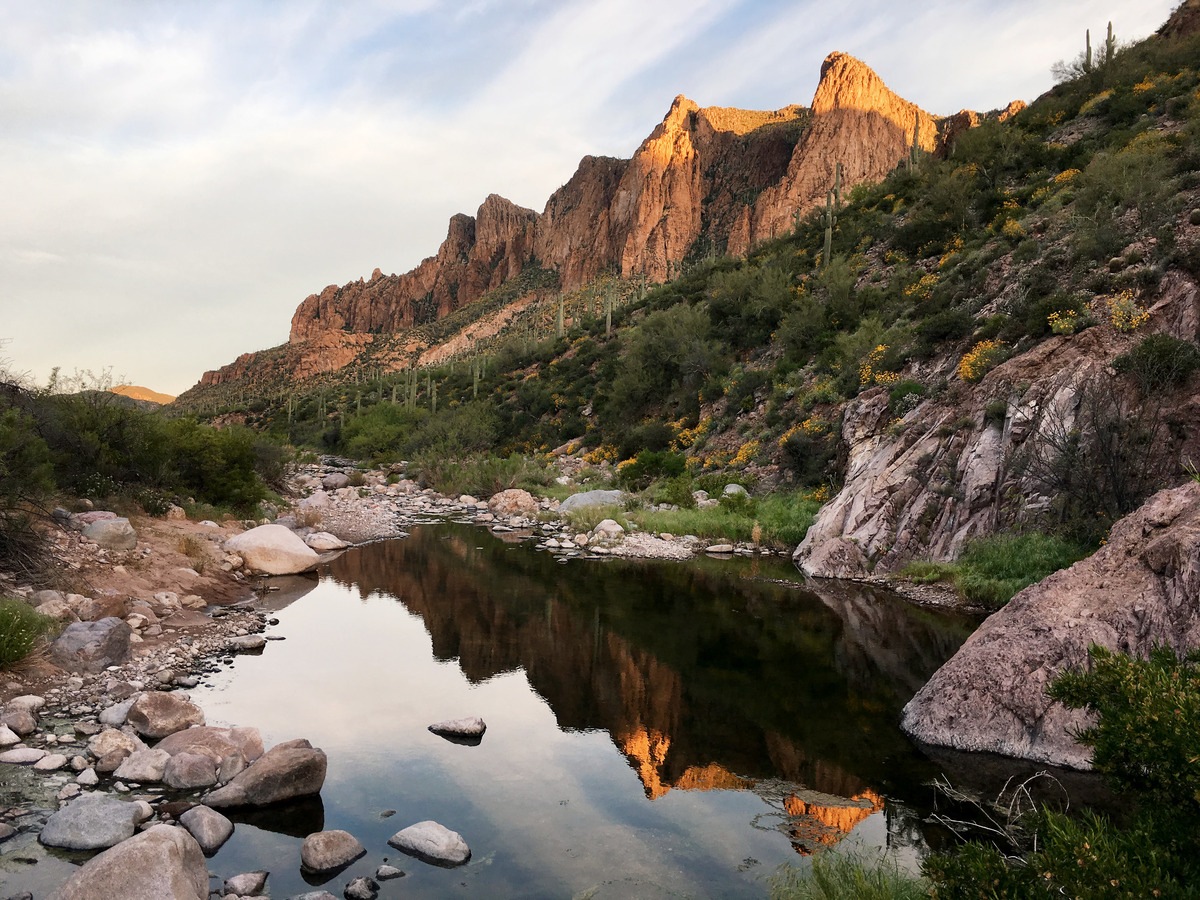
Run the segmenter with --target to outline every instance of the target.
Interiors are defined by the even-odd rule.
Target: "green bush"
[[[629,490],[642,490],[649,486],[652,481],[664,478],[677,478],[686,472],[686,457],[682,454],[669,451],[654,451],[646,450],[639,453],[633,462],[619,466],[617,472],[618,484]]]
[[[0,669],[9,668],[26,658],[37,646],[41,639],[49,634],[56,628],[57,624],[53,618],[42,615],[21,600],[0,597]]]
[[[1146,337],[1133,349],[1117,357],[1113,364],[1116,370],[1131,377],[1145,395],[1184,384],[1200,366],[1200,348],[1191,342],[1178,339],[1166,334],[1154,334]]]
[[[480,497],[488,497],[506,489],[544,484],[550,478],[544,467],[535,460],[516,454],[503,458],[478,454],[461,457],[452,457],[435,450],[426,450],[413,457],[409,466],[410,472],[418,476],[421,483],[449,496],[468,494]]]

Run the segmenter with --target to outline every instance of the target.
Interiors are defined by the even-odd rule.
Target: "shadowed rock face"
[[[541,215],[491,194],[473,215],[455,215],[438,252],[404,275],[384,275],[377,268],[370,279],[327,288],[304,299],[293,316],[288,344],[304,349],[281,360],[254,353],[203,377],[201,384],[211,385],[246,377],[262,364],[283,363],[296,378],[342,367],[352,361],[373,335],[394,333],[447,316],[534,265],[554,271],[563,290],[576,289],[608,271],[658,282],[668,279],[689,254],[713,252],[743,255],[755,244],[793,227],[794,217],[825,201],[840,162],[844,187],[881,178],[909,153],[915,133],[919,148],[932,152],[942,149],[947,138],[980,121],[979,114],[961,113],[950,119],[938,118],[892,93],[873,70],[847,53],[833,53],[826,57],[811,108],[792,105],[773,112],[701,107],[683,96],[676,97],[665,117],[628,160],[587,156],[567,183],[551,195]]]
[[[1095,554],[1021,592],[1004,609],[990,617],[906,705],[901,725],[913,738],[927,743],[964,750],[991,752],[1080,769],[1090,768],[1090,751],[1073,740],[1072,730],[1089,724],[1086,712],[1069,710],[1046,697],[1045,688],[1061,670],[1086,666],[1088,648],[1092,643],[1144,658],[1157,643],[1181,653],[1200,644],[1200,493],[1200,484],[1191,483],[1155,494],[1143,507],[1114,525],[1108,543]]]

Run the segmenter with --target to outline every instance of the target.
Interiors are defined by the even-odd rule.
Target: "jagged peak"
[[[866,64],[850,54],[840,51],[834,51],[829,54],[822,63],[819,83],[812,102],[813,113],[827,113],[840,108],[873,109],[903,101],[888,88],[880,76]]]
[[[704,120],[714,132],[728,132],[740,135],[747,134],[766,126],[785,124],[802,118],[806,111],[805,107],[793,104],[777,110],[748,110],[732,107],[721,107],[713,106],[700,108],[697,113],[698,117]]]

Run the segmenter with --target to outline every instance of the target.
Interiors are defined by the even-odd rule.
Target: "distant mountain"
[[[713,254],[745,255],[754,245],[791,230],[797,217],[824,202],[841,166],[841,187],[880,180],[916,147],[937,153],[957,134],[985,118],[968,110],[943,119],[894,94],[871,68],[848,54],[836,52],[826,57],[810,108],[794,105],[773,112],[703,107],[682,96],[676,97],[665,117],[629,160],[587,156],[567,183],[552,194],[541,214],[494,194],[487,197],[474,216],[459,214],[450,219],[447,237],[436,254],[403,275],[385,275],[377,268],[369,279],[328,287],[304,300],[291,318],[289,366],[294,378],[351,364],[376,335],[393,334],[444,318],[531,269],[548,270],[566,292],[609,274],[656,283],[677,275],[685,261]],[[252,376],[258,361],[253,353],[203,377],[201,385],[212,385]],[[990,115],[1006,119],[1023,103]]]
[[[111,392],[126,397],[136,400],[161,405],[169,404],[175,400],[174,396],[161,393],[142,386],[122,384],[111,388]]]

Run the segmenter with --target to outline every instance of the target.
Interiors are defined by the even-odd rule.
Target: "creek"
[[[700,559],[684,563],[608,559],[561,562],[527,542],[464,525],[423,525],[408,537],[355,548],[323,569],[319,580],[291,579],[264,604],[280,620],[262,656],[243,656],[192,692],[212,723],[257,725],[267,744],[304,736],[329,755],[329,773],[319,801],[238,817],[234,836],[209,863],[220,876],[267,867],[273,897],[322,887],[336,893],[355,874],[372,874],[385,857],[408,874],[383,885],[382,897],[764,897],[769,875],[784,862],[804,867],[812,852],[836,845],[891,849],[913,868],[931,840],[929,782],[940,770],[905,739],[896,725],[902,705],[973,630],[969,618],[918,609],[881,590],[857,585],[822,585],[818,594],[798,585],[795,569],[779,559]],[[429,818],[461,833],[474,853],[467,866],[445,870],[405,857],[385,843],[396,830]],[[347,829],[366,846],[367,855],[333,878],[305,880],[298,866],[302,837],[321,829]],[[489,728],[478,746],[457,745],[426,730],[434,721],[480,715]]]

